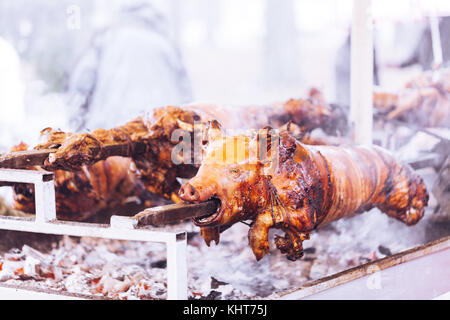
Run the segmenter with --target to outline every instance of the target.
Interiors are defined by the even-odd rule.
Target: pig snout
[[[179,192],[179,197],[183,200],[188,202],[192,202],[197,201],[200,199],[200,195],[198,191],[189,183],[185,183],[180,189]]]

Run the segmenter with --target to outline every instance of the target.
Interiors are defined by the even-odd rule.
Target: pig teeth
[[[220,202],[220,203],[217,208],[216,212],[212,214],[211,215],[194,218],[194,221],[198,223],[206,223],[215,219],[219,214],[221,207],[221,202],[219,198],[215,197],[211,197],[210,199],[218,199]]]

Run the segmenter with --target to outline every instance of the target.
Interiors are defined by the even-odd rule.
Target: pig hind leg
[[[382,211],[388,215],[399,220],[408,225],[414,225],[424,216],[424,207],[427,205],[429,196],[424,183],[420,176],[414,172],[412,168],[407,165],[401,166],[403,165],[394,164],[393,173],[387,178],[386,187],[379,198],[377,207]]]
[[[283,227],[283,231],[285,231],[285,236],[283,237],[275,235],[275,241],[276,247],[280,250],[282,254],[286,254],[288,260],[295,261],[303,256],[303,252],[302,241],[309,239],[310,233],[300,233],[293,231],[289,229],[284,229]]]

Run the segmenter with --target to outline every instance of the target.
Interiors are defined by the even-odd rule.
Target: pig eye
[[[240,170],[236,168],[232,168],[231,167],[230,172],[233,176],[239,176],[240,174]]]

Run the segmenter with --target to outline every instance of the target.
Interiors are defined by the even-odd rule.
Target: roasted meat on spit
[[[97,211],[97,207],[91,203],[101,204],[102,209],[109,201],[99,201],[98,197],[110,199],[121,199],[128,195],[127,191],[119,197],[115,189],[105,188],[100,193],[90,188],[91,192],[78,192],[80,181],[91,180],[98,174],[102,177],[116,175],[115,169],[124,174],[129,173],[131,177],[127,180],[139,186],[143,185],[145,191],[176,202],[180,201],[177,195],[180,185],[176,177],[190,178],[197,172],[198,164],[175,164],[172,160],[172,150],[180,141],[171,137],[177,129],[181,129],[193,135],[194,131],[200,135],[202,130],[194,130],[201,127],[208,121],[217,118],[230,129],[261,128],[268,124],[278,127],[290,120],[297,124],[297,136],[303,138],[306,143],[323,143],[304,134],[318,127],[322,128],[327,132],[336,132],[336,130],[345,130],[345,116],[339,108],[329,106],[317,89],[311,89],[307,99],[292,99],[286,102],[263,107],[257,106],[230,109],[229,107],[204,104],[193,104],[181,108],[172,106],[156,109],[151,117],[141,117],[131,121],[120,127],[109,130],[98,129],[88,134],[74,134],[53,130],[49,128],[42,130],[46,141],[34,149],[57,149],[56,154],[51,154],[44,168],[56,171],[56,186],[57,200],[70,199],[71,192],[76,197],[84,197],[85,201],[74,201],[69,205],[59,205],[57,212],[62,215],[64,210],[71,212],[87,213]],[[103,145],[128,144],[133,161],[137,168],[137,172],[126,171],[132,160],[119,159],[111,160],[103,150]],[[16,207],[32,213],[33,204],[32,189],[16,186]],[[146,153],[134,154],[133,149],[136,142],[145,145]],[[106,160],[113,165],[97,164],[97,161]],[[61,186],[78,186],[72,190]],[[77,208],[76,203],[84,203]],[[90,174],[85,174],[87,169]]]
[[[208,131],[206,154],[196,175],[181,187],[179,194],[182,200],[193,203],[200,202],[213,198],[220,200],[220,206],[215,214],[194,219],[194,223],[201,227],[204,239],[208,245],[213,240],[218,244],[221,231],[240,221],[251,220],[251,225],[248,237],[250,245],[258,261],[269,251],[268,234],[269,228],[276,228],[286,232],[284,237],[277,236],[275,240],[276,245],[291,261],[302,256],[302,241],[310,237],[310,231],[336,220],[366,211],[376,207],[388,215],[399,220],[408,225],[413,225],[421,219],[428,201],[428,193],[420,176],[414,172],[410,166],[398,164],[384,149],[377,147],[350,146],[346,147],[324,146],[308,146],[295,139],[291,134],[288,126],[279,132],[278,138],[274,139],[269,129],[263,129],[256,135],[223,136],[217,124],[212,123]],[[261,156],[261,150],[267,150],[267,156]]]
[[[123,157],[110,157],[103,161],[100,161],[90,166],[82,166],[80,171],[73,172],[61,170],[54,171],[56,206],[56,211],[59,219],[70,220],[84,220],[92,216],[101,211],[119,207],[125,204],[128,199],[135,198],[149,206],[163,204],[163,202],[145,189],[145,186],[135,173],[133,169],[132,159]],[[34,188],[33,184],[15,184],[13,188],[14,190],[14,208],[23,212],[30,213],[35,213]],[[22,143],[12,149],[14,151],[23,151],[27,149],[27,145]],[[27,169],[39,170],[43,170],[38,167],[32,167]]]
[[[388,119],[395,119],[417,124],[423,127],[448,127],[450,124],[450,69],[440,69],[438,70],[428,71],[407,83],[402,89],[397,92],[384,92],[379,90],[374,93],[373,100],[374,106],[380,113],[385,114]]]

